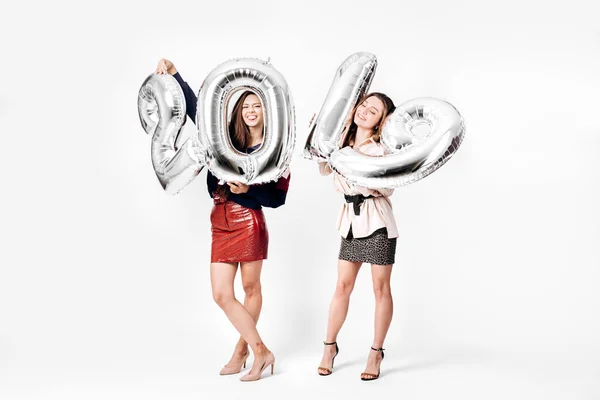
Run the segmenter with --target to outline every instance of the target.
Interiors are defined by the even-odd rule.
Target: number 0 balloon
[[[239,181],[246,184],[255,184],[276,180],[284,173],[291,159],[295,142],[295,116],[290,90],[283,76],[269,63],[256,59],[245,58],[226,61],[213,70],[205,80],[199,92],[197,107],[197,125],[202,146],[206,150],[205,158],[208,167],[215,176],[224,181]],[[265,129],[262,146],[256,151],[248,155],[237,150],[233,146],[229,137],[227,118],[227,107],[234,93],[248,89],[258,96],[262,103]]]

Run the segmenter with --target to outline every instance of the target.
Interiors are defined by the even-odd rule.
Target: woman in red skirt
[[[251,371],[242,377],[242,381],[258,380],[265,369],[270,366],[272,374],[275,359],[272,353],[263,342],[256,328],[262,305],[261,285],[260,278],[263,260],[268,256],[268,233],[262,207],[279,207],[285,203],[290,177],[289,170],[277,181],[259,185],[246,185],[240,182],[228,182],[224,185],[219,185],[216,177],[209,172],[207,174],[208,191],[215,203],[211,213],[212,237],[211,262],[211,283],[214,300],[225,313],[239,333],[240,337],[230,360],[219,373],[223,375],[235,374],[240,372],[250,353],[248,347],[252,349],[254,360]],[[264,133],[263,108],[259,98],[250,91],[246,91],[241,96],[233,108],[229,132],[232,143],[238,150],[249,154],[261,147]],[[165,59],[160,59],[155,73],[168,73],[174,76],[182,88],[186,99],[187,115],[195,122],[197,98],[195,94],[177,71],[173,63]],[[245,296],[243,305],[236,299],[234,293],[234,281],[239,264]]]

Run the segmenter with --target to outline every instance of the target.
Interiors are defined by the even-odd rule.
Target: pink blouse
[[[392,209],[392,205],[388,197],[393,193],[393,189],[371,189],[351,183],[335,171],[333,179],[335,190],[345,195],[352,195],[375,196],[364,200],[360,207],[360,215],[354,215],[353,203],[346,203],[345,200],[338,219],[337,228],[341,235],[346,238],[351,226],[353,235],[357,238],[367,237],[375,231],[382,228],[387,228],[388,238],[395,238],[399,236],[398,231]],[[370,138],[353,148],[364,154],[371,156],[383,156],[386,152],[386,147]],[[328,175],[334,172],[328,164],[324,162],[319,162],[319,168],[321,175]]]

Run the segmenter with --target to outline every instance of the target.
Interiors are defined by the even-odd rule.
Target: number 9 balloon
[[[391,150],[389,154],[379,157],[370,157],[357,152],[350,147],[333,152],[329,161],[333,169],[349,180],[359,185],[375,189],[403,186],[417,181],[427,176],[439,168],[453,156],[462,142],[465,131],[464,121],[458,112],[450,103],[434,98],[417,98],[408,101],[397,107],[384,123],[381,137],[384,144]]]

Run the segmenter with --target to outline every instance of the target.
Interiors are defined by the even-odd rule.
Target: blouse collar
[[[246,151],[247,154],[249,154],[253,152],[259,148],[262,144],[263,143],[259,143],[255,145],[247,148]]]

